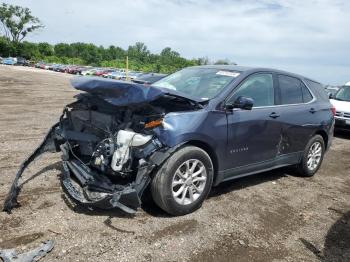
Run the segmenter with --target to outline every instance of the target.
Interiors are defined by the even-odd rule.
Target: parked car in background
[[[91,68],[91,66],[81,66],[83,67],[78,67],[80,68],[76,69],[76,74],[81,75],[82,75],[82,72],[87,70]]]
[[[339,90],[339,87],[337,86],[327,86],[326,85],[325,90],[330,98],[332,96]]]
[[[17,57],[17,60],[16,65],[24,66],[28,66],[29,64],[27,60],[25,58],[21,57]]]
[[[66,73],[73,74],[75,74],[75,70],[79,67],[75,65],[71,65],[67,67]]]
[[[125,71],[119,70],[115,71],[114,71],[106,75],[106,78],[114,79],[118,80],[124,78],[126,74],[125,75]]]
[[[87,67],[79,66],[70,66],[67,71],[67,73],[72,74],[80,75],[82,71],[87,70]]]
[[[67,73],[68,70],[70,66],[68,65],[63,65],[59,68],[59,72],[63,73]]]
[[[145,74],[142,72],[138,72],[130,71],[128,74],[128,80],[133,80],[138,78],[142,76],[143,75]]]
[[[137,78],[132,80],[132,82],[141,84],[148,85],[152,84],[168,75],[164,74],[154,73],[146,73],[148,74],[144,74]]]
[[[82,71],[81,74],[81,75],[86,76],[92,75],[98,70],[95,68],[89,68],[87,69]]]
[[[335,128],[338,129],[345,129],[350,130],[350,86],[343,86],[333,95],[331,95],[331,99],[330,100],[336,110],[335,121]]]
[[[5,65],[15,65],[17,62],[17,58],[9,57],[7,58],[3,58],[2,63]]]
[[[20,191],[17,184],[21,173],[32,160],[45,151],[58,150],[62,152],[63,170],[61,185],[72,200],[88,207],[117,208],[133,214],[141,204],[142,195],[148,186],[156,204],[171,215],[182,215],[191,213],[200,207],[213,186],[222,182],[286,166],[292,166],[299,175],[310,177],[316,174],[332,141],[334,124],[334,110],[321,84],[308,78],[279,70],[217,65],[185,68],[154,83],[145,90],[143,86],[129,82],[97,78],[78,77],[71,82],[74,87],[83,92],[77,96],[77,101],[68,105],[58,123],[51,128],[46,138],[22,166],[15,179],[3,209],[9,212],[16,202],[16,194]]]
[[[49,69],[50,65],[48,65],[44,62],[40,61],[41,62],[37,62],[35,65],[36,68],[45,69]]]
[[[91,75],[98,76],[104,76],[102,75],[107,74],[111,72],[114,72],[114,70],[108,69],[98,68],[100,69],[96,69],[94,73]]]

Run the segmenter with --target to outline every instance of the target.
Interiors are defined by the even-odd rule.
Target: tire
[[[190,213],[200,208],[203,202],[209,193],[212,185],[214,173],[213,165],[210,156],[203,150],[194,146],[186,146],[173,153],[163,164],[156,173],[151,184],[151,191],[154,202],[162,209],[169,214],[177,216]]]
[[[325,146],[323,138],[319,135],[314,135],[310,140],[306,146],[301,161],[297,167],[296,170],[300,176],[308,177],[312,177],[317,172],[320,167],[322,163],[325,152]],[[311,151],[316,149],[317,147],[317,151],[320,150],[320,155],[316,158],[310,157]],[[310,161],[308,165],[308,160]],[[311,160],[309,159],[312,158]],[[312,161],[314,160],[315,162]]]

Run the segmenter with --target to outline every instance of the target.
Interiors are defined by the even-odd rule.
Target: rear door
[[[311,92],[299,78],[294,77],[287,75],[277,74],[278,94],[277,102],[280,106],[280,121],[282,125],[282,138],[278,154],[282,155],[287,154],[291,154],[303,151],[311,135],[314,131],[317,125],[316,120],[319,113],[319,109]]]
[[[227,114],[228,128],[228,142],[227,153],[229,161],[229,168],[235,168],[263,162],[275,159],[280,138],[281,130],[281,126],[278,120],[279,113],[275,106],[275,93],[274,74],[270,72],[261,72],[249,76],[237,87],[235,92],[229,97],[228,102],[235,101],[240,95],[254,99],[254,104],[252,110],[235,109]]]

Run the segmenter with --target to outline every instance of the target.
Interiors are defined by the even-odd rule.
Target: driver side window
[[[273,78],[272,74],[266,73],[258,73],[250,76],[242,82],[238,88],[238,90],[234,92],[233,96],[229,99],[229,103],[232,103],[240,96],[251,98],[255,101],[253,107],[270,106],[274,106],[274,95]]]

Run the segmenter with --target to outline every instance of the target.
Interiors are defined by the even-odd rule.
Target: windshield
[[[224,87],[228,85],[231,81],[237,77],[240,73],[236,71],[232,71],[216,69],[212,68],[186,68],[170,75],[154,83],[153,86],[175,90],[188,96],[199,98],[203,100],[207,100],[213,98],[222,91]]]
[[[336,94],[334,98],[334,99],[344,101],[349,101],[350,103],[350,86],[345,86],[347,87],[342,87]]]

